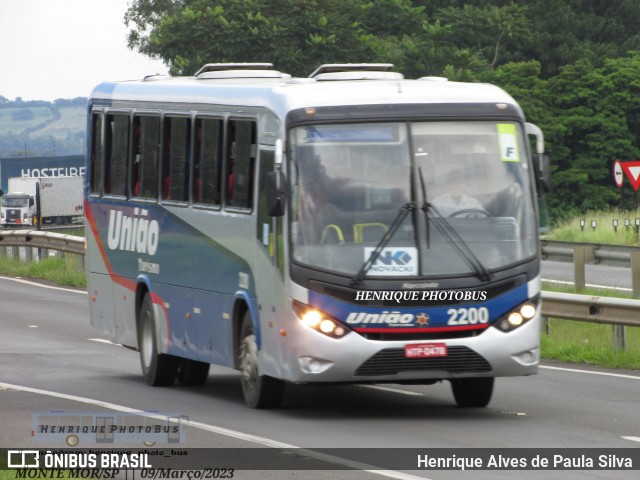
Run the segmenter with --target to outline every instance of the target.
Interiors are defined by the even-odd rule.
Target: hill
[[[86,131],[86,107],[87,99],[83,97],[72,99],[58,99],[53,102],[41,101],[7,101],[4,97],[0,97],[0,157],[76,155],[84,154],[84,150]]]

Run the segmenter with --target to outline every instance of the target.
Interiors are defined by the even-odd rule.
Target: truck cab
[[[35,198],[31,195],[24,193],[6,193],[2,198],[2,205],[0,208],[0,224],[4,227],[13,226],[32,225],[35,214]]]

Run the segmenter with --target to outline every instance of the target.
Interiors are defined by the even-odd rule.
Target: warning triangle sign
[[[640,161],[631,161],[627,162],[620,162],[622,168],[632,184],[635,191],[637,192],[640,187]]]

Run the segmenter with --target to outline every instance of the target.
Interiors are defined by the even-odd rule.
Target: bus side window
[[[186,117],[165,117],[164,154],[162,184],[162,199],[176,201],[187,201],[188,187],[187,189],[188,175],[189,152],[190,136],[190,119]]]
[[[102,190],[103,176],[104,133],[103,124],[103,113],[94,113],[92,117],[92,127],[91,150],[90,166],[91,170],[90,175],[90,193],[100,194]]]
[[[143,198],[154,199],[157,197],[157,185],[160,129],[160,121],[159,116],[145,115],[134,115],[134,142],[133,161],[130,186],[131,196]]]
[[[197,118],[196,125],[193,172],[192,197],[195,204],[218,205],[220,201],[220,194],[221,186],[220,182],[223,121],[218,119],[204,118]]]
[[[129,136],[129,114],[118,113],[107,115],[107,134],[104,179],[104,194],[124,196],[126,191],[127,167]]]
[[[138,197],[140,190],[141,163],[142,155],[142,149],[141,142],[142,144],[140,119],[138,116],[134,116],[133,123],[133,137],[132,144],[133,142],[132,162],[129,185],[129,195],[132,197]]]
[[[251,208],[253,188],[256,151],[256,123],[251,120],[230,120],[229,125],[227,142],[227,194],[228,204],[243,208]]]

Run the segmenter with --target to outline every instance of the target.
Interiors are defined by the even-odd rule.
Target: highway
[[[186,447],[287,448],[451,448],[463,455],[465,448],[629,448],[637,451],[640,445],[640,371],[626,371],[544,362],[536,377],[498,379],[492,402],[486,409],[463,409],[455,407],[448,382],[431,386],[376,385],[314,386],[287,385],[283,407],[275,410],[251,410],[244,405],[237,372],[214,366],[204,387],[149,388],[142,379],[137,353],[104,341],[89,323],[88,300],[85,292],[46,287],[13,279],[0,278],[0,421],[0,448],[31,447],[32,413],[47,410],[81,411],[140,410],[180,413],[189,417]],[[418,470],[408,463],[405,468],[388,471],[287,471],[238,472],[235,478],[380,479],[384,478],[427,479],[489,478],[638,479],[639,471],[582,470],[560,471],[472,471]],[[330,464],[340,463],[340,459],[324,458]]]
[[[631,272],[630,268],[626,267],[610,266],[591,264],[585,265],[585,276],[587,286],[619,289],[630,293],[632,289]],[[542,276],[543,280],[553,283],[573,283],[574,276],[573,267],[573,263],[550,261],[542,261]]]

